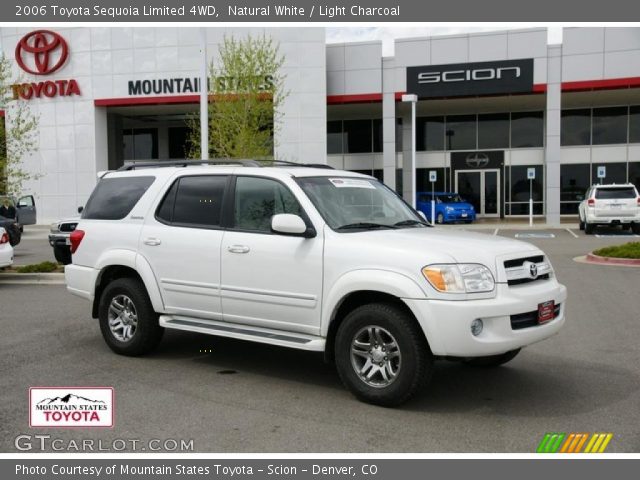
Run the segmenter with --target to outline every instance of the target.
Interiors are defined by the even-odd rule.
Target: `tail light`
[[[637,199],[637,204],[640,208],[640,195]]]
[[[10,243],[9,242],[10,240],[8,235],[5,231],[0,238],[0,244]]]
[[[72,254],[76,252],[82,240],[86,233],[82,230],[74,230],[70,235],[70,241],[71,245],[70,250]]]
[[[591,198],[589,199],[588,199],[587,203],[589,207],[594,207],[595,205],[595,199]]]

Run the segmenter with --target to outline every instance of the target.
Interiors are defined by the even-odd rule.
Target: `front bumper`
[[[467,212],[463,213],[459,211],[448,212],[444,211],[443,214],[445,222],[466,221],[475,221],[476,217],[476,213]]]
[[[490,299],[457,301],[420,299],[403,299],[418,320],[428,340],[432,353],[439,356],[470,357],[497,355],[541,341],[558,333],[565,321],[567,292],[566,287],[552,279],[530,284],[509,287],[505,284],[498,284],[496,297]],[[553,299],[556,305],[561,305],[558,316],[545,324],[516,330],[511,328],[511,316],[536,311],[539,304]],[[484,326],[483,330],[477,337],[471,334],[471,322],[477,318],[482,319]]]
[[[0,268],[11,266],[13,263],[13,250],[11,247],[7,248],[6,246],[0,246]]]

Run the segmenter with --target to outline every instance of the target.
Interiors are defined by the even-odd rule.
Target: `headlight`
[[[477,264],[436,264],[427,266],[422,269],[422,274],[433,287],[440,292],[449,293],[476,293],[489,292],[493,290],[495,286],[495,282],[492,274],[488,268],[483,265]]]
[[[50,227],[50,232],[53,233],[57,232],[59,231],[58,227],[58,223],[56,222],[54,223],[52,223]]]

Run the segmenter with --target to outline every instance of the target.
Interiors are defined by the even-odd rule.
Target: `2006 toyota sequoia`
[[[457,359],[486,366],[503,364],[515,357],[521,348],[555,335],[565,322],[566,287],[558,283],[548,257],[533,245],[503,238],[431,227],[393,191],[372,177],[328,168],[296,166],[280,162],[266,168],[252,161],[226,164],[168,163],[162,166],[139,165],[104,174],[92,194],[71,237],[72,264],[65,271],[68,291],[91,301],[93,318],[98,318],[103,337],[111,350],[124,355],[143,355],[157,346],[165,329],[185,330],[325,353],[326,359],[334,361],[345,386],[363,401],[389,406],[403,403],[428,382],[436,358]]]

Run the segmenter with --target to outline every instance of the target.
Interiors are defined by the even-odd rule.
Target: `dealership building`
[[[187,121],[199,112],[200,70],[205,36],[208,60],[216,62],[218,47],[225,36],[268,35],[278,42],[284,61],[286,99],[282,107],[282,123],[274,141],[275,158],[304,163],[323,163],[376,176],[410,200],[418,191],[457,191],[474,203],[480,216],[509,219],[528,214],[530,194],[533,198],[534,212],[553,224],[575,216],[581,196],[592,183],[632,182],[640,187],[640,28],[564,28],[562,44],[548,44],[546,28],[395,40],[394,56],[383,56],[381,42],[326,44],[324,28],[208,28],[203,32],[198,28],[48,28],[46,32],[22,28],[1,27],[1,47],[21,84],[13,89],[18,102],[28,102],[38,117],[39,149],[24,160],[24,168],[41,176],[25,185],[25,193],[35,193],[40,224],[74,214],[78,205],[83,205],[96,182],[97,172],[135,161],[184,158],[189,130]],[[12,122],[12,106],[3,111],[4,122]],[[415,170],[412,166],[412,135],[415,139]]]

